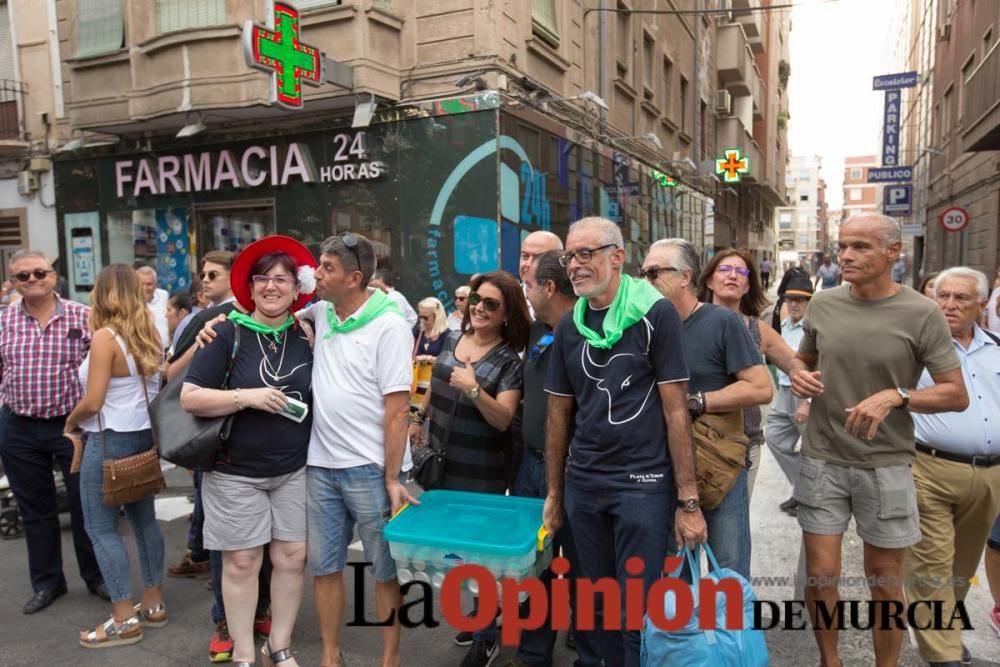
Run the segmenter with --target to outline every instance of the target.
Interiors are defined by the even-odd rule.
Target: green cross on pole
[[[266,71],[274,71],[276,81],[276,95],[278,102],[286,106],[297,108],[302,107],[302,92],[301,85],[303,81],[312,85],[319,85],[322,80],[322,67],[318,49],[302,44],[299,40],[299,12],[288,5],[275,3],[274,18],[275,28],[273,32],[259,25],[252,25],[250,52],[248,58],[253,66]]]

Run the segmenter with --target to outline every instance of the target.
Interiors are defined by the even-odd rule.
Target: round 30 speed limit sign
[[[948,232],[958,232],[964,229],[969,223],[969,214],[964,208],[958,207],[950,207],[942,212],[939,218],[943,229]]]

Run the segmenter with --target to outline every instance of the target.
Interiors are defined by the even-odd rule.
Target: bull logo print
[[[598,389],[606,394],[608,403],[608,420],[611,425],[620,425],[630,422],[642,414],[656,387],[655,378],[649,371],[650,362],[648,357],[652,328],[645,317],[642,321],[646,338],[644,354],[630,353],[614,354],[603,363],[594,360],[591,353],[593,349],[589,343],[583,346],[581,352],[581,364],[586,376],[595,382]],[[644,369],[650,378],[648,387],[633,387],[635,377],[639,377]]]

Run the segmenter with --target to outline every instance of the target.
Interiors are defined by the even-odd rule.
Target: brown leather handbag
[[[103,422],[98,414],[103,464],[103,501],[106,506],[115,507],[135,502],[156,494],[167,486],[161,469],[155,434],[153,436],[153,446],[149,449],[126,457],[115,459],[106,458]],[[145,376],[140,372],[147,409],[150,408]]]
[[[744,431],[743,412],[739,410],[733,412],[718,414],[705,414],[697,418],[692,424],[692,431],[695,442],[696,456],[696,478],[700,501],[703,509],[710,510],[715,509],[735,485],[739,475],[745,466],[746,452],[749,441]]]

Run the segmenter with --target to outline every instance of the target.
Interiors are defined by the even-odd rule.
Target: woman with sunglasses
[[[449,331],[443,304],[437,298],[428,297],[418,303],[418,323],[413,329],[414,340],[413,361],[414,384],[411,393],[411,410],[417,410],[421,406],[424,395],[430,384],[431,371],[438,355],[441,351]]]
[[[740,313],[754,341],[767,361],[787,373],[795,353],[778,332],[768,326],[761,326],[760,317],[764,308],[769,305],[755,264],[747,251],[736,249],[726,249],[717,253],[704,269],[699,281],[699,299]],[[760,448],[764,441],[762,414],[759,407],[744,409],[744,430],[750,442],[748,453],[750,464],[748,479],[748,493],[751,497],[757,471],[759,467]]]
[[[464,285],[459,287],[455,290],[454,297],[455,309],[448,315],[447,322],[448,329],[452,331],[461,331],[462,324],[466,308],[468,296],[471,291],[470,286]]]
[[[525,348],[531,323],[522,287],[511,274],[499,271],[476,276],[473,280],[461,331],[448,336],[433,368],[431,383],[420,408],[411,418],[410,439],[412,446],[424,445],[422,424],[429,421],[429,445],[445,453],[446,460],[442,488],[500,494],[506,493],[508,440],[506,435],[521,399],[523,376],[520,354]],[[461,640],[461,645],[472,644],[469,655],[495,656],[498,649],[496,624]]]
[[[195,353],[182,388],[181,403],[190,413],[204,417],[234,415],[226,445],[218,451],[212,471],[203,474],[201,490],[204,513],[204,548],[222,552],[222,592],[228,631],[233,640],[232,660],[237,667],[254,663],[254,626],[258,597],[258,578],[267,544],[272,565],[270,634],[261,650],[265,665],[297,666],[288,648],[302,596],[306,553],[306,462],[311,430],[312,369],[313,355],[308,338],[292,314],[306,304],[315,288],[313,275],[316,262],[306,247],[290,237],[270,236],[250,244],[235,258],[230,275],[232,292],[243,311],[231,310],[227,321],[215,326],[215,340]]]

